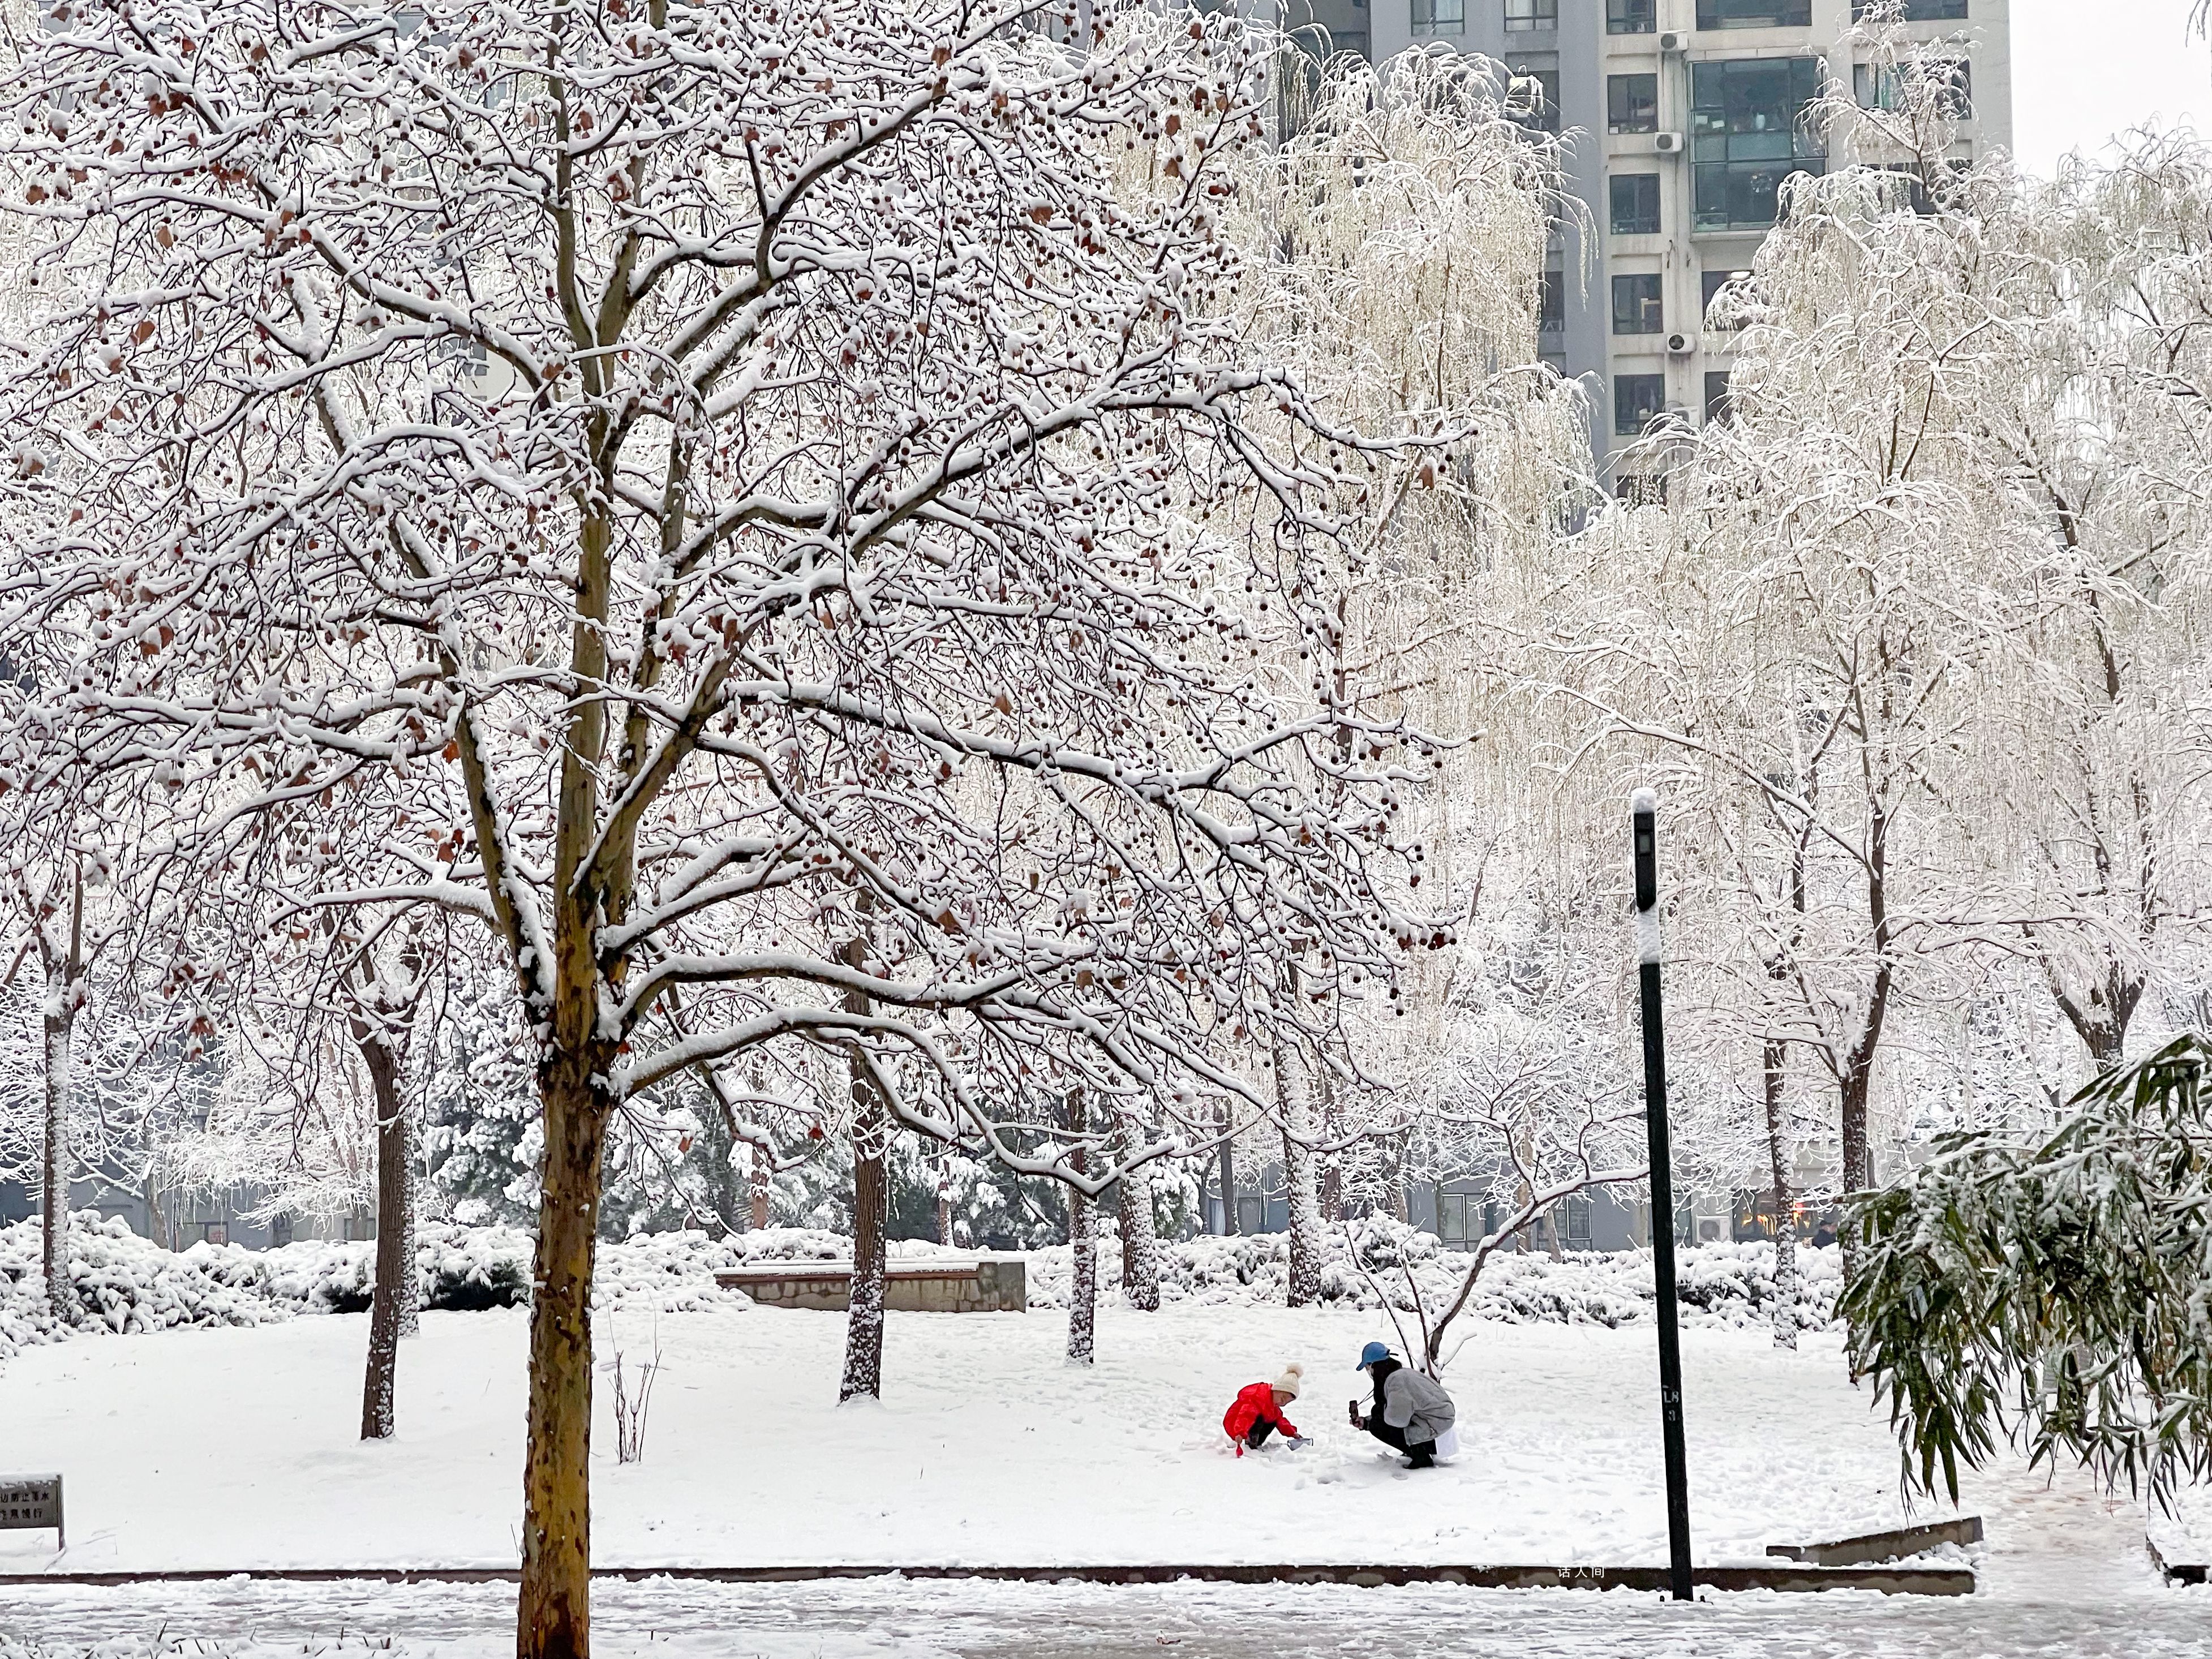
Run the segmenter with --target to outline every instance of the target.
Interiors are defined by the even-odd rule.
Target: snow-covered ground
[[[659,1340],[665,1363],[642,1464],[595,1468],[595,1558],[606,1564],[1416,1560],[1630,1563],[1664,1557],[1650,1328],[1483,1323],[1454,1368],[1465,1446],[1455,1466],[1409,1474],[1344,1423],[1360,1343],[1389,1329],[1376,1313],[1182,1304],[1151,1316],[1104,1310],[1096,1368],[1066,1367],[1058,1316],[890,1315],[883,1403],[836,1407],[842,1316],[754,1309],[616,1316],[632,1357]],[[1626,1595],[876,1583],[808,1587],[605,1586],[599,1596],[604,1651],[665,1650],[672,1636],[729,1655],[1091,1653],[1167,1643],[1229,1655],[1363,1650],[1371,1624],[1392,1652],[1719,1654],[1773,1645],[1819,1655],[2212,1654],[2212,1597],[2159,1587],[2143,1555],[2142,1509],[2010,1464],[1975,1480],[1967,1504],[1988,1517],[1983,1595],[1957,1605],[1735,1596],[1691,1611]],[[0,1534],[0,1571],[512,1564],[516,1555],[525,1312],[429,1313],[402,1352],[398,1438],[372,1447],[356,1439],[364,1319],[337,1316],[30,1348],[0,1371],[0,1470],[58,1468],[68,1476],[72,1544],[60,1560],[42,1534]],[[1826,1535],[1898,1515],[1895,1449],[1823,1334],[1779,1353],[1762,1333],[1713,1328],[1684,1334],[1693,1510],[1701,1561],[1754,1560],[1770,1542]],[[347,1628],[471,1659],[504,1650],[505,1589],[240,1584],[122,1591],[29,1589],[0,1595],[0,1636],[51,1652],[116,1638],[130,1659],[163,1626],[241,1659]],[[1309,1394],[1293,1413],[1315,1444],[1236,1460],[1217,1429],[1231,1394],[1295,1358],[1309,1366]]]

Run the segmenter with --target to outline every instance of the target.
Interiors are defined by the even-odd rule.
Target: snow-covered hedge
[[[1468,1307],[1474,1316],[1510,1322],[1595,1323],[1614,1327],[1649,1318],[1656,1297],[1648,1252],[1571,1252],[1555,1262],[1546,1254],[1495,1253],[1486,1265]],[[1411,1313],[1415,1299],[1406,1280],[1409,1266],[1422,1302],[1434,1313],[1455,1297],[1472,1257],[1444,1248],[1431,1234],[1378,1222],[1360,1235],[1365,1273],[1353,1264],[1340,1232],[1328,1239],[1321,1276],[1323,1303],[1374,1309],[1378,1287],[1395,1308]],[[1205,1237],[1160,1246],[1163,1303],[1280,1304],[1286,1298],[1289,1240],[1285,1234]],[[1772,1246],[1753,1243],[1688,1246],[1678,1254],[1678,1284],[1685,1324],[1744,1327],[1770,1319],[1775,1302]],[[1830,1322],[1840,1286],[1839,1252],[1800,1245],[1796,1255],[1802,1287],[1798,1318],[1808,1328]],[[1030,1254],[1029,1287],[1032,1307],[1066,1307],[1069,1273],[1069,1250],[1055,1246]],[[1118,1293],[1122,1279],[1118,1239],[1103,1236],[1099,1255],[1100,1285]]]
[[[247,1325],[305,1314],[358,1311],[368,1306],[374,1244],[305,1241],[267,1250],[201,1243],[172,1253],[133,1233],[121,1222],[85,1213],[72,1218],[70,1259],[83,1333],[134,1334],[184,1326]],[[849,1240],[826,1231],[775,1228],[716,1242],[698,1231],[641,1235],[600,1249],[594,1303],[604,1310],[679,1312],[750,1305],[742,1292],[718,1288],[714,1274],[747,1261],[835,1260],[849,1256]],[[1513,1322],[1629,1323],[1649,1317],[1654,1294],[1649,1256],[1632,1253],[1494,1255],[1479,1283],[1469,1309],[1476,1316]],[[532,1238],[514,1228],[424,1225],[417,1237],[418,1294],[424,1307],[468,1311],[527,1301]],[[1364,1274],[1352,1261],[1341,1234],[1330,1237],[1322,1272],[1323,1300],[1341,1306],[1376,1307],[1377,1285],[1401,1310],[1413,1308],[1407,1267],[1432,1311],[1454,1296],[1468,1258],[1411,1229],[1376,1224],[1360,1233]],[[1288,1277],[1286,1236],[1197,1238],[1160,1247],[1164,1301],[1227,1304],[1282,1303]],[[1680,1281],[1687,1323],[1741,1327],[1767,1319],[1774,1300],[1771,1245],[1705,1245],[1681,1252]],[[40,1270],[40,1226],[32,1220],[0,1228],[0,1362],[19,1346],[62,1335],[48,1310]],[[1806,1294],[1799,1317],[1808,1328],[1828,1322],[1840,1284],[1837,1251],[1799,1249]],[[1029,1255],[1030,1305],[1065,1307],[1070,1255],[1063,1245]],[[1110,1295],[1121,1288],[1120,1251],[1109,1236],[1099,1249],[1101,1287]],[[893,1245],[899,1258],[957,1254],[925,1243]]]

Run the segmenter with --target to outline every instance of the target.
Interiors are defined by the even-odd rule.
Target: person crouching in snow
[[[1306,1441],[1284,1413],[1284,1407],[1300,1395],[1303,1380],[1303,1365],[1292,1362],[1273,1382],[1255,1382],[1240,1390],[1223,1419],[1223,1428],[1235,1443],[1237,1454],[1240,1458],[1248,1448],[1256,1449],[1278,1431],[1287,1444],[1302,1445]]]
[[[1452,1433],[1456,1410],[1448,1394],[1430,1377],[1403,1364],[1380,1341],[1366,1344],[1357,1369],[1369,1373],[1373,1388],[1373,1413],[1363,1417],[1356,1401],[1351,1405],[1351,1422],[1389,1446],[1407,1454],[1411,1468],[1433,1468],[1438,1442]]]

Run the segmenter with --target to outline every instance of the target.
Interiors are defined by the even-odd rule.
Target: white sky
[[[2116,134],[2155,119],[2164,127],[2186,124],[2212,139],[2212,46],[2188,31],[2192,0],[2011,0],[2011,31],[2014,76],[2014,136],[2017,155],[2025,167],[2048,174],[2061,155],[2077,148],[2094,155]]]

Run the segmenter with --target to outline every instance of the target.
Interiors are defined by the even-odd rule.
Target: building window
[[[1657,77],[1656,74],[1610,75],[1607,78],[1607,110],[1608,131],[1613,134],[1650,133],[1657,131]]]
[[[1607,32],[1610,34],[1651,33],[1656,32],[1656,0],[1607,0]]]
[[[1696,27],[1700,29],[1717,29],[1788,27],[1809,27],[1811,17],[1811,0],[1698,0]]]
[[[1559,93],[1560,73],[1555,69],[1537,70],[1522,66],[1511,70],[1506,104],[1507,112],[1526,130],[1557,136],[1560,131]]]
[[[1662,285],[1664,277],[1656,273],[1616,276],[1612,278],[1613,332],[1618,335],[1656,334],[1664,331]]]
[[[1733,327],[1733,324],[1715,322],[1711,315],[1713,304],[1722,289],[1732,282],[1749,277],[1748,270],[1707,270],[1701,274],[1701,314],[1705,327],[1726,331]]]
[[[1558,0],[1504,0],[1504,23],[1507,33],[1554,29],[1558,25]]]
[[[1934,88],[1937,112],[1948,119],[1960,121],[1972,119],[1971,65],[1966,59],[1929,59],[1919,65]],[[1892,111],[1898,108],[1906,77],[1898,70],[1864,64],[1853,65],[1854,100],[1861,108]]]
[[[1966,20],[1968,16],[1968,0],[1905,0],[1902,21],[1914,22]],[[1854,0],[1853,16],[1855,21],[1863,20],[1869,8],[1868,0]]]
[[[1663,414],[1665,401],[1665,377],[1663,374],[1617,374],[1614,378],[1614,416],[1616,434],[1632,436],[1641,435],[1649,426]]]
[[[1667,498],[1666,475],[1662,472],[1626,472],[1617,477],[1614,484],[1615,498],[1628,507],[1664,506]]]
[[[1540,333],[1553,334],[1563,332],[1565,328],[1564,277],[1560,270],[1547,267],[1540,274],[1538,296],[1537,325]]]
[[[1411,0],[1412,32],[1416,36],[1455,35],[1463,33],[1465,24],[1465,0]]]
[[[1692,159],[1693,165],[1693,225],[1697,230],[1761,229],[1774,224],[1780,184],[1792,173],[1822,171],[1822,150],[1805,117],[1820,88],[1820,68],[1812,58],[1727,60],[1692,64]]]
[[[1660,179],[1656,173],[1614,175],[1609,184],[1609,222],[1612,234],[1622,235],[1659,234],[1661,228]]]
[[[1707,425],[1729,421],[1733,416],[1729,389],[1730,375],[1729,371],[1707,371],[1705,376],[1705,419]]]
[[[1471,1201],[1468,1194],[1439,1192],[1439,1240],[1448,1245],[1465,1245],[1470,1242],[1469,1228]]]
[[[1592,1246],[1593,1202],[1589,1199],[1571,1197],[1564,1201],[1565,1245],[1569,1249],[1589,1249]]]

